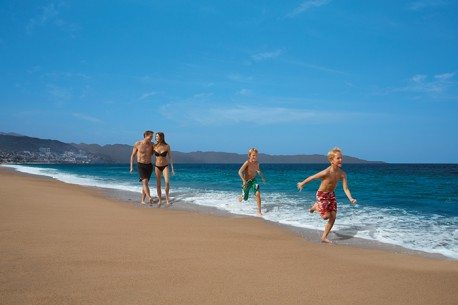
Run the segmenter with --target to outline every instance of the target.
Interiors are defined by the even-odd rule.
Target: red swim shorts
[[[329,192],[317,191],[316,195],[317,203],[317,208],[321,215],[323,216],[328,212],[333,212],[333,211],[337,212],[337,206],[336,197],[334,192]]]

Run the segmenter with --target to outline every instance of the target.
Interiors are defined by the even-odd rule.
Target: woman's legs
[[[158,206],[161,206],[162,202],[161,184],[161,178],[162,172],[156,167],[155,166],[156,183],[158,200]]]
[[[169,169],[168,165],[165,169],[164,167],[163,173],[165,182],[165,186],[166,198],[167,205],[170,205],[170,199],[169,195],[170,185],[169,181],[170,181]]]

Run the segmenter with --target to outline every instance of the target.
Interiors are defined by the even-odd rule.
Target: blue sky
[[[456,121],[458,110],[458,5],[456,1],[437,0],[399,1],[334,1],[330,0],[282,1],[114,1],[0,1],[0,131],[77,143],[132,144],[147,129],[164,132],[173,149],[183,151],[207,150],[245,153],[252,145],[269,154],[325,154],[332,146],[340,146],[346,154],[366,159],[393,162],[458,162],[458,129]]]

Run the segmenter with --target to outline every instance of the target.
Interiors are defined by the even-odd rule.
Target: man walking
[[[141,203],[146,205],[145,198],[151,205],[152,199],[150,194],[149,183],[153,168],[151,161],[152,157],[154,144],[152,142],[153,135],[153,131],[148,130],[143,133],[144,139],[137,141],[134,145],[130,160],[130,172],[133,173],[133,164],[135,156],[136,154],[137,158],[137,162],[139,177],[139,181],[142,182],[142,190]]]

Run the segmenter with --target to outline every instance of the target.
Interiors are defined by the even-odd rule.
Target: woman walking
[[[158,203],[158,207],[160,207],[162,203],[161,178],[162,174],[164,177],[165,185],[166,201],[168,207],[170,204],[170,198],[169,193],[170,185],[169,180],[170,182],[169,165],[170,165],[172,175],[174,175],[173,161],[170,146],[166,143],[164,133],[160,132],[156,132],[156,140],[157,142],[154,147],[154,153],[156,157],[155,168],[156,179],[157,189]]]

